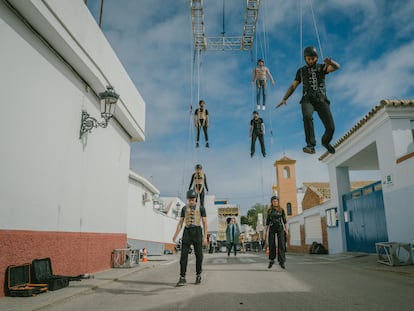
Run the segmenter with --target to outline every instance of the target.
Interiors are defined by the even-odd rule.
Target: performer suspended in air
[[[330,58],[324,58],[324,64],[317,64],[318,58],[318,54],[316,48],[312,46],[309,46],[304,49],[304,56],[306,65],[298,69],[294,80],[281,101],[276,108],[286,104],[287,99],[290,97],[300,83],[303,82],[303,89],[301,105],[306,141],[307,145],[303,148],[303,152],[311,154],[315,154],[315,147],[316,143],[314,129],[313,116],[313,112],[316,111],[325,127],[325,131],[322,137],[321,143],[331,154],[335,153],[334,147],[330,144],[335,130],[334,122],[330,108],[330,102],[327,98],[325,84],[325,76],[331,72],[333,72],[340,68],[339,64]]]

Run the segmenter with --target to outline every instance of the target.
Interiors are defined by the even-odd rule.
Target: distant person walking
[[[196,259],[196,277],[195,284],[201,284],[201,277],[203,256],[202,247],[207,245],[207,219],[205,207],[196,204],[196,194],[194,190],[189,190],[187,193],[187,204],[182,208],[180,218],[175,232],[172,239],[174,243],[176,243],[177,237],[184,225],[184,229],[182,237],[182,243],[180,261],[180,277],[177,286],[182,286],[186,284],[186,276],[188,257],[191,245],[193,245]]]
[[[276,247],[277,249],[277,255],[279,264],[281,268],[285,269],[285,263],[286,259],[285,252],[285,232],[287,235],[286,222],[287,224],[285,212],[279,204],[279,198],[276,196],[271,196],[271,205],[267,212],[266,227],[266,243],[269,247],[269,263],[268,267],[269,269],[273,266],[276,255]],[[276,244],[276,237],[277,239],[277,247]]]
[[[232,249],[233,248],[234,250],[234,256],[238,255],[237,254],[237,245],[239,244],[239,240],[240,230],[235,218],[236,217],[230,217],[232,218],[228,218],[228,221],[226,231],[226,237],[228,253],[229,257]]]

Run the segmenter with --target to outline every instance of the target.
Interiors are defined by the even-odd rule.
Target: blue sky
[[[252,52],[203,52],[200,64],[192,59],[193,48],[189,0],[105,0],[102,30],[126,69],[146,103],[146,142],[132,144],[131,157],[131,169],[149,179],[161,192],[161,196],[185,196],[195,164],[201,163],[207,176],[210,194],[240,206],[244,214],[255,203],[267,204],[272,192],[272,186],[276,181],[274,162],[284,156],[296,160],[297,185],[314,181],[329,181],[327,166],[317,160],[325,150],[319,143],[324,129],[315,112],[315,130],[318,143],[315,156],[302,153],[305,142],[299,102],[302,90],[301,85],[288,100],[288,105],[276,110],[274,106],[278,103],[293,80],[297,69],[303,64],[301,59],[300,14],[302,10],[302,47],[313,45],[320,49],[313,21],[309,0],[261,0],[255,45]],[[414,18],[414,1],[398,0],[389,1],[385,0],[313,0],[312,4],[323,55],[331,57],[341,65],[341,69],[327,76],[327,91],[336,125],[333,143],[341,138],[354,124],[383,99],[414,98]],[[259,111],[267,127],[265,141],[268,157],[261,158],[257,141],[255,158],[250,158],[249,123],[255,106],[254,91],[249,83],[257,58],[263,58],[277,83],[267,90],[267,111]],[[205,100],[210,116],[209,140],[210,148],[195,149],[195,131],[189,111],[190,103],[195,110],[199,98]],[[224,30],[227,36],[240,36],[243,28],[245,0],[224,0]],[[219,36],[223,30],[223,0],[203,0],[206,36]],[[379,177],[378,172],[352,172],[350,180],[375,179]],[[88,7],[97,20],[100,0],[88,0]],[[198,80],[197,68],[201,71]]]

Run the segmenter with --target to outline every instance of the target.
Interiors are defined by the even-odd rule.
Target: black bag
[[[28,263],[23,265],[14,265],[8,266],[6,270],[5,287],[5,292],[6,296],[19,297],[28,297],[36,295],[48,291],[48,284],[35,283],[31,283],[31,265]]]
[[[75,277],[58,275],[53,275],[53,272],[50,258],[44,258],[42,259],[36,259],[32,261],[33,271],[33,279],[39,282],[43,283],[47,283],[51,291],[57,290],[68,286],[70,281],[76,280],[79,281],[82,279],[81,275]]]

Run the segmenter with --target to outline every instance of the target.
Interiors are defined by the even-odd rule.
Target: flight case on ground
[[[50,291],[57,290],[68,286],[70,281],[76,280],[79,281],[81,280],[81,275],[75,277],[58,275],[53,275],[53,272],[50,258],[44,258],[42,259],[36,259],[32,261],[32,266],[33,280],[36,280],[36,282],[47,283]]]
[[[12,265],[7,267],[6,274],[6,283],[5,290],[7,296],[18,297],[27,297],[36,295],[48,291],[48,284],[36,283],[31,283],[31,265],[28,263],[23,265]]]

